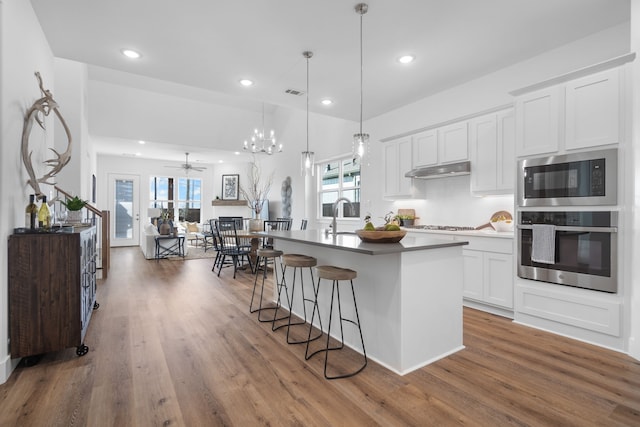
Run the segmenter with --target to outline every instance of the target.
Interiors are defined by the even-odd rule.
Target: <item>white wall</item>
[[[58,187],[85,200],[91,200],[92,183],[91,176],[95,173],[93,156],[88,131],[87,102],[87,68],[85,64],[63,59],[56,58],[54,62],[56,82],[56,96],[60,109],[72,135],[72,153],[70,161],[56,178]],[[55,148],[60,152],[65,151],[67,144],[67,136],[62,125],[55,122]]]
[[[21,160],[20,150],[24,113],[41,95],[34,72],[39,71],[43,77],[44,87],[52,91],[55,99],[53,56],[29,1],[24,0],[20,1],[0,1],[0,157],[2,163],[0,178],[0,241],[4,242],[0,248],[0,383],[5,382],[14,367],[15,362],[10,360],[8,344],[7,269],[7,241],[14,228],[24,226],[24,207],[28,201],[28,194],[32,192],[30,187],[26,185],[27,178]],[[45,155],[50,155],[45,148],[53,146],[53,132],[43,132],[38,130],[36,125],[30,139],[30,147],[33,152],[33,161],[38,170]],[[47,120],[47,127],[52,123],[51,116]]]
[[[631,311],[630,322],[631,328],[629,342],[629,354],[640,361],[640,265],[637,261],[640,257],[640,113],[640,65],[638,57],[632,64],[632,96],[633,110],[632,136],[629,159],[630,163],[628,184],[633,195],[631,204],[632,220],[628,222],[632,227],[629,236],[631,243],[631,250],[627,258],[631,267],[631,300],[630,307]],[[640,0],[631,0],[631,48],[636,54],[640,53]]]

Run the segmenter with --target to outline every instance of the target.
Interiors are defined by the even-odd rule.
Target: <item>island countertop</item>
[[[467,245],[467,241],[453,241],[445,240],[429,237],[415,237],[407,235],[399,243],[370,243],[361,241],[359,237],[355,234],[339,234],[334,237],[331,233],[327,234],[322,230],[307,230],[281,231],[273,230],[275,231],[262,232],[256,234],[265,235],[277,239],[314,245],[329,248],[371,255],[380,255],[425,250]]]

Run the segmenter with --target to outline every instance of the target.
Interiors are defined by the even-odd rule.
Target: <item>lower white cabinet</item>
[[[464,265],[464,278],[463,295],[465,299],[511,311],[513,307],[514,274],[513,255],[513,239],[485,237],[457,236],[455,240],[468,240],[470,244],[463,249]]]

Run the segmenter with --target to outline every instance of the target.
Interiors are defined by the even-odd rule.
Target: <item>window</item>
[[[201,179],[185,178],[155,177],[150,177],[150,207],[166,210],[170,219],[176,218],[176,207],[179,221],[200,222],[201,202]]]
[[[347,158],[349,159],[340,159],[320,164],[320,172],[319,176],[318,189],[320,212],[320,217],[333,217],[332,209],[333,203],[341,197],[346,197],[351,201],[352,207],[345,203],[339,203],[337,217],[340,218],[360,218],[360,190],[361,186],[360,163],[359,159]]]

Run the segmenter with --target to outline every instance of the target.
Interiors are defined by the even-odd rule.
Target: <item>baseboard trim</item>
[[[16,359],[11,359],[9,354],[0,362],[0,384],[4,384],[9,378],[14,369],[16,368],[21,359],[20,358]]]

